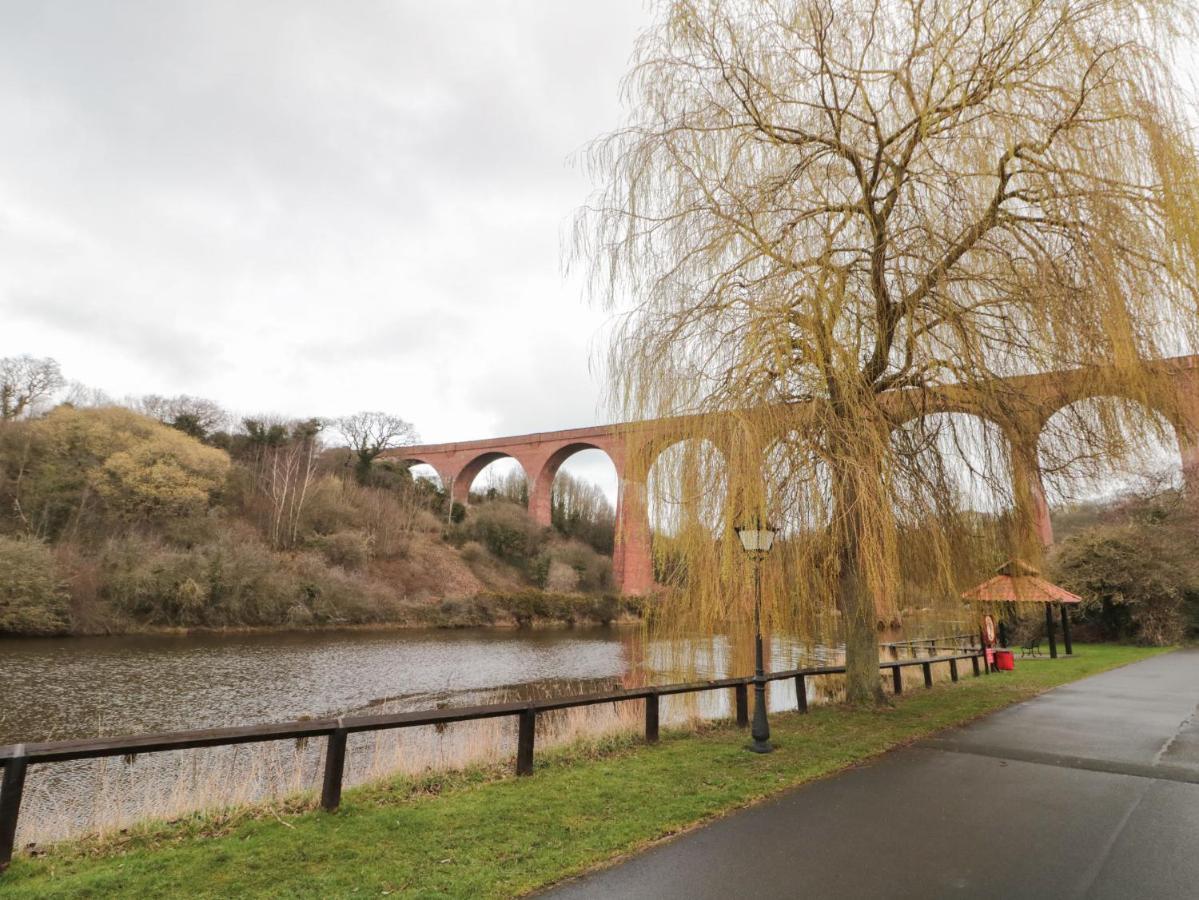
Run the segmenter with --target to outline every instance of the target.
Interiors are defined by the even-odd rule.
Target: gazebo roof
[[[1081,604],[1080,597],[1039,577],[1039,571],[1022,560],[1010,560],[998,569],[995,576],[979,585],[962,593],[962,599],[984,602],[1019,602]]]

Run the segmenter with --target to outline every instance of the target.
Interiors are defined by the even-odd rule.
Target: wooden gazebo
[[[1081,597],[1041,578],[1038,569],[1021,560],[1013,559],[1001,566],[994,577],[966,591],[961,595],[963,599],[983,603],[1040,603],[1044,605],[1046,632],[1051,658],[1057,658],[1057,647],[1054,627],[1053,606],[1059,606],[1066,655],[1072,655],[1072,645],[1068,607],[1081,603]]]

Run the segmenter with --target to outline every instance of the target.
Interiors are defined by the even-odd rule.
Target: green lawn
[[[1019,663],[1015,673],[973,678],[967,665],[961,682],[910,691],[891,708],[868,712],[831,708],[771,717],[778,751],[766,757],[745,752],[746,733],[726,724],[690,733],[664,733],[660,745],[649,747],[627,738],[543,755],[533,778],[516,779],[495,771],[460,773],[414,783],[406,780],[347,792],[339,813],[246,813],[149,828],[135,835],[100,843],[63,845],[41,859],[18,858],[0,880],[0,897],[295,896],[508,897],[533,890],[790,787],[833,772],[940,729],[966,721],[1059,684],[1144,658],[1158,651],[1122,646],[1078,645],[1074,658]]]

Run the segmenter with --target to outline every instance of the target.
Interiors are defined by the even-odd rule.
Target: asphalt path
[[[567,898],[894,898],[1199,898],[1199,650],[1184,649],[1064,686],[955,730],[729,816],[616,865],[552,889],[549,896]]]

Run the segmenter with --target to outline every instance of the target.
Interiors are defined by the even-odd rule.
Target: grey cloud
[[[188,332],[175,326],[170,322],[151,319],[115,317],[101,305],[78,298],[24,296],[12,303],[4,317],[11,323],[34,322],[60,332],[70,331],[85,334],[98,357],[134,355],[153,364],[168,380],[183,380],[202,377],[209,367],[222,364],[219,345],[214,341]]]

